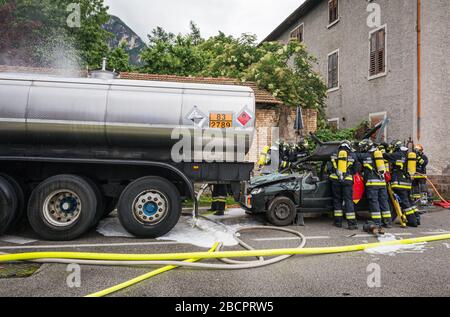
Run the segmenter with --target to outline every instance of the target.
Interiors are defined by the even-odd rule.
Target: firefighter
[[[224,216],[225,208],[226,210],[227,189],[227,185],[221,184],[215,184],[217,185],[213,185],[212,196],[212,205],[210,210],[208,211],[212,211],[215,212],[214,215],[219,216]]]
[[[391,187],[400,200],[400,204],[403,212],[406,215],[408,226],[417,227],[420,223],[420,216],[417,208],[412,201],[410,195],[412,187],[412,181],[410,173],[408,170],[408,148],[405,147],[401,141],[394,141],[392,144],[392,153],[384,153],[384,158],[388,160],[391,166],[392,174]]]
[[[343,224],[344,214],[347,220],[349,230],[357,230],[358,228],[356,219],[355,208],[353,200],[353,177],[355,173],[355,167],[356,157],[349,141],[343,141],[340,145],[337,153],[333,154],[329,166],[330,178],[333,196],[334,214],[334,225],[339,228],[342,228]]]
[[[417,173],[413,176],[413,185],[412,196],[413,200],[418,201],[426,201],[426,205],[428,202],[428,192],[426,176],[427,171],[426,170],[429,162],[428,157],[424,154],[424,150],[423,145],[419,144],[415,146],[414,150],[417,156]]]
[[[392,228],[392,218],[386,181],[385,179],[386,167],[385,161],[382,152],[375,147],[373,142],[369,138],[360,142],[359,147],[361,152],[357,153],[357,157],[363,166],[363,176],[365,183],[366,196],[368,200],[372,223],[381,228]]]

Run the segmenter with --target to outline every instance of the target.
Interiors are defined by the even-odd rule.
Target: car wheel
[[[276,226],[285,226],[292,225],[294,222],[297,214],[296,207],[294,203],[290,198],[284,197],[277,197],[272,200],[267,211],[267,215],[268,221],[272,224]]]
[[[181,198],[178,190],[171,182],[159,177],[144,177],[133,182],[127,186],[121,195],[118,204],[118,215],[121,223],[127,231],[138,237],[147,238],[157,238],[169,232],[177,223],[181,215]]]
[[[28,219],[32,228],[43,239],[54,241],[63,241],[72,240],[77,238],[89,230],[94,225],[97,212],[97,199],[95,191],[91,186],[91,184],[81,177],[73,175],[59,175],[48,178],[36,187],[33,191],[30,198],[28,206]]]

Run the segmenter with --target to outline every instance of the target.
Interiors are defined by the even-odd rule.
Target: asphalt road
[[[117,296],[162,297],[168,296],[175,297],[210,296],[216,297],[307,296],[450,296],[450,240],[389,252],[380,249],[380,254],[364,252],[314,256],[296,256],[272,266],[256,269],[234,271],[206,270],[179,268],[155,277],[112,295]],[[83,296],[118,284],[150,271],[158,267],[107,267],[81,266],[80,287],[69,287],[66,280],[71,272],[67,272],[67,265],[45,264],[34,274],[27,278],[0,279],[0,296]],[[0,237],[0,252],[10,253],[36,251],[73,251],[131,253],[156,253],[206,251],[201,247],[172,241],[158,240],[141,240],[125,237],[105,237],[94,230],[77,241],[68,242],[24,241],[20,244],[2,241],[5,237]],[[357,232],[331,227],[331,219],[324,217],[306,219],[306,227],[290,227],[303,233],[307,238],[307,247],[350,245],[377,241],[376,237],[366,235],[362,230]],[[431,235],[450,231],[450,211],[442,209],[431,209],[423,218],[423,225],[418,228],[402,229],[398,227],[389,230],[397,239]],[[241,237],[256,248],[276,248],[295,247],[298,242],[287,234],[268,231],[260,231],[246,234]],[[250,216],[237,213],[237,216],[222,220],[225,225],[254,224],[255,220]],[[26,227],[15,233],[14,237],[37,239],[30,229]],[[183,217],[182,222],[189,222],[189,217]],[[239,249],[238,245],[226,249]]]

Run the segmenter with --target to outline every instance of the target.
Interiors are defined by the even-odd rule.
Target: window
[[[328,87],[329,91],[339,89],[339,50],[338,50],[334,52],[333,52],[328,55]]]
[[[294,29],[290,34],[290,41],[295,40],[300,41],[298,42],[303,42],[304,38],[304,24],[301,24],[301,25]]]
[[[328,119],[328,124],[332,131],[337,132],[339,129],[339,118]]]
[[[329,26],[330,26],[336,23],[339,19],[339,5],[338,0],[330,0],[329,3]]]
[[[370,127],[371,128],[375,127],[377,124],[381,122],[387,118],[387,113],[385,112],[382,112],[378,113],[373,113],[369,115],[369,119]],[[380,141],[386,142],[387,138],[387,127],[377,133],[373,136],[372,137],[373,140],[377,142],[382,142]],[[380,134],[381,131],[381,136]]]
[[[386,74],[386,26],[376,30],[370,33],[370,54],[369,79],[378,77]]]

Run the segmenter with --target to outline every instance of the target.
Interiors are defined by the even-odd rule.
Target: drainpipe
[[[422,106],[422,91],[421,64],[421,0],[417,0],[417,141],[419,142],[421,138],[421,128]]]

